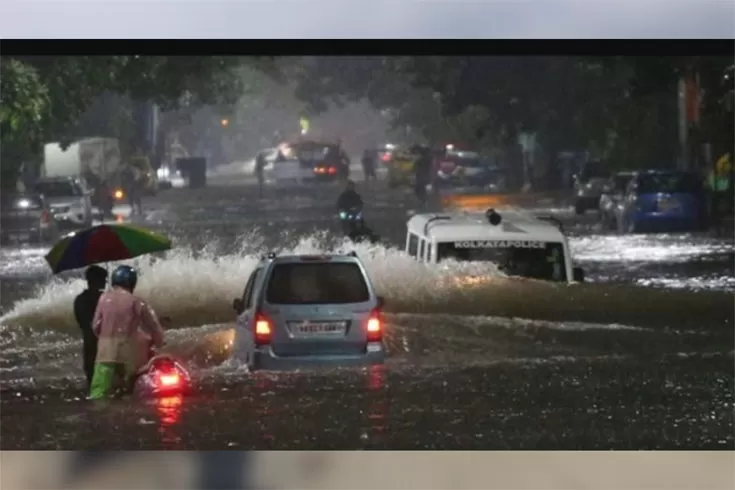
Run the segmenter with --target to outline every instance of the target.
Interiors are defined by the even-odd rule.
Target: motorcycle
[[[353,242],[358,243],[367,241],[371,243],[379,243],[380,237],[373,232],[365,223],[363,218],[361,209],[357,208],[350,208],[339,212],[339,217],[341,224],[343,233]]]
[[[186,394],[191,390],[191,377],[186,367],[178,360],[169,354],[157,353],[151,343],[149,350],[149,361],[137,371],[134,377],[132,392],[135,397],[150,398]]]

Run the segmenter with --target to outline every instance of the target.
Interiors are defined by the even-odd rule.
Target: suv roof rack
[[[277,256],[276,252],[268,252],[267,254],[263,254],[261,257],[261,260],[271,259],[275,259]]]
[[[356,251],[353,250],[348,253],[347,252],[347,256],[353,257],[357,257],[357,255]]]

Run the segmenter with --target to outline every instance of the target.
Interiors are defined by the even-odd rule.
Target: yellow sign
[[[300,126],[303,133],[304,133],[308,132],[309,128],[309,121],[307,118],[303,117],[301,117],[300,120]]]
[[[731,171],[732,167],[731,157],[730,153],[726,153],[717,161],[715,166],[715,170],[718,175],[725,175]]]

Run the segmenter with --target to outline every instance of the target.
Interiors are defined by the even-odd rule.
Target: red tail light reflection
[[[179,448],[181,441],[181,437],[177,434],[176,427],[180,420],[182,415],[183,395],[173,395],[175,396],[162,397],[155,400],[155,407],[159,420],[160,425],[158,431],[159,437],[164,449],[175,449]]]
[[[387,430],[387,425],[388,401],[386,393],[383,391],[385,387],[385,367],[382,365],[373,365],[368,368],[366,383],[369,395],[370,403],[367,413],[368,425],[372,430],[374,435],[378,436]]]
[[[175,396],[162,397],[156,400],[156,409],[162,426],[167,427],[175,425],[179,420],[181,416],[181,410],[183,403],[183,395],[173,395]]]

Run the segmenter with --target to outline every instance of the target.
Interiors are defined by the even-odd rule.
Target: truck
[[[87,185],[94,190],[92,201],[96,207],[110,213],[114,201],[122,201],[125,197],[120,184],[121,157],[119,141],[114,138],[95,137],[82,139],[74,142],[64,150],[59,143],[49,143],[44,146],[44,159],[40,171],[40,177],[44,179],[78,177],[83,178]],[[99,195],[98,183],[106,182],[109,195],[105,192]]]
[[[59,143],[47,143],[44,148],[44,159],[41,171],[41,177],[69,177],[80,176],[91,181],[104,180],[111,184],[117,183],[121,161],[119,143],[117,139],[96,137],[83,139],[73,143],[64,151]]]

